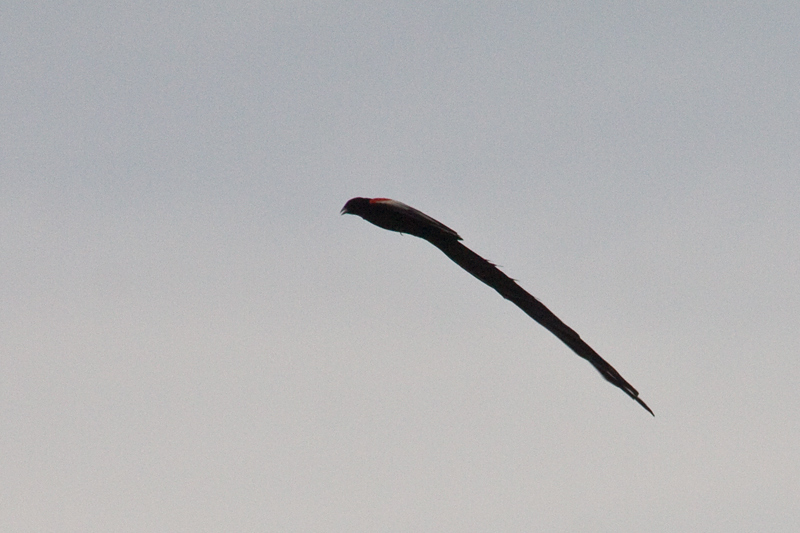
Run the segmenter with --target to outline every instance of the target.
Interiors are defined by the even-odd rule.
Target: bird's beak
[[[347,214],[351,213],[347,210],[346,206],[345,208],[344,206],[340,212],[340,215]]]

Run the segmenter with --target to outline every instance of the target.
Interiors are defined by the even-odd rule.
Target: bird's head
[[[363,217],[364,213],[368,210],[370,203],[370,199],[366,198],[357,197],[349,200],[344,206],[340,213],[341,214],[353,214],[358,215]]]

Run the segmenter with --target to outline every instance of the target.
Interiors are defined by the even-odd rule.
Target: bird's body
[[[453,230],[425,214],[407,205],[397,201],[385,198],[352,198],[345,206],[342,211],[343,214],[355,214],[384,229],[414,235],[424,239],[437,238],[461,240],[460,236]]]
[[[353,198],[347,202],[342,210],[342,214],[355,214],[384,229],[412,235],[425,239],[438,248],[452,260],[475,277],[494,289],[502,296],[516,305],[532,318],[546,328],[577,354],[591,363],[601,374],[608,381],[621,389],[653,415],[652,411],[638,396],[638,392],[608,363],[600,356],[570,328],[545,306],[489,261],[479,256],[461,243],[461,237],[453,230],[425,214],[403,203],[384,198]]]

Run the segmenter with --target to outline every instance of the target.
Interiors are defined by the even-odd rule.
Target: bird
[[[622,390],[653,416],[653,412],[639,396],[638,391],[632,386],[606,361],[576,333],[543,304],[500,270],[496,265],[480,256],[462,244],[462,238],[457,232],[422,212],[401,202],[386,198],[369,198],[355,197],[346,202],[340,213],[356,215],[375,225],[384,229],[421,238],[432,244],[470,274],[492,288],[552,333],[576,354],[589,362],[609,382]]]

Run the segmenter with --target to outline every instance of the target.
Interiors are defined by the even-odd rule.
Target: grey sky
[[[800,3],[776,2],[151,2],[6,2],[0,11],[0,524],[6,531],[800,531],[800,334]],[[636,387],[656,414],[655,420],[550,334],[422,240],[387,232],[338,211],[353,196],[387,196],[410,204],[458,231],[471,249],[494,261],[569,324]]]

